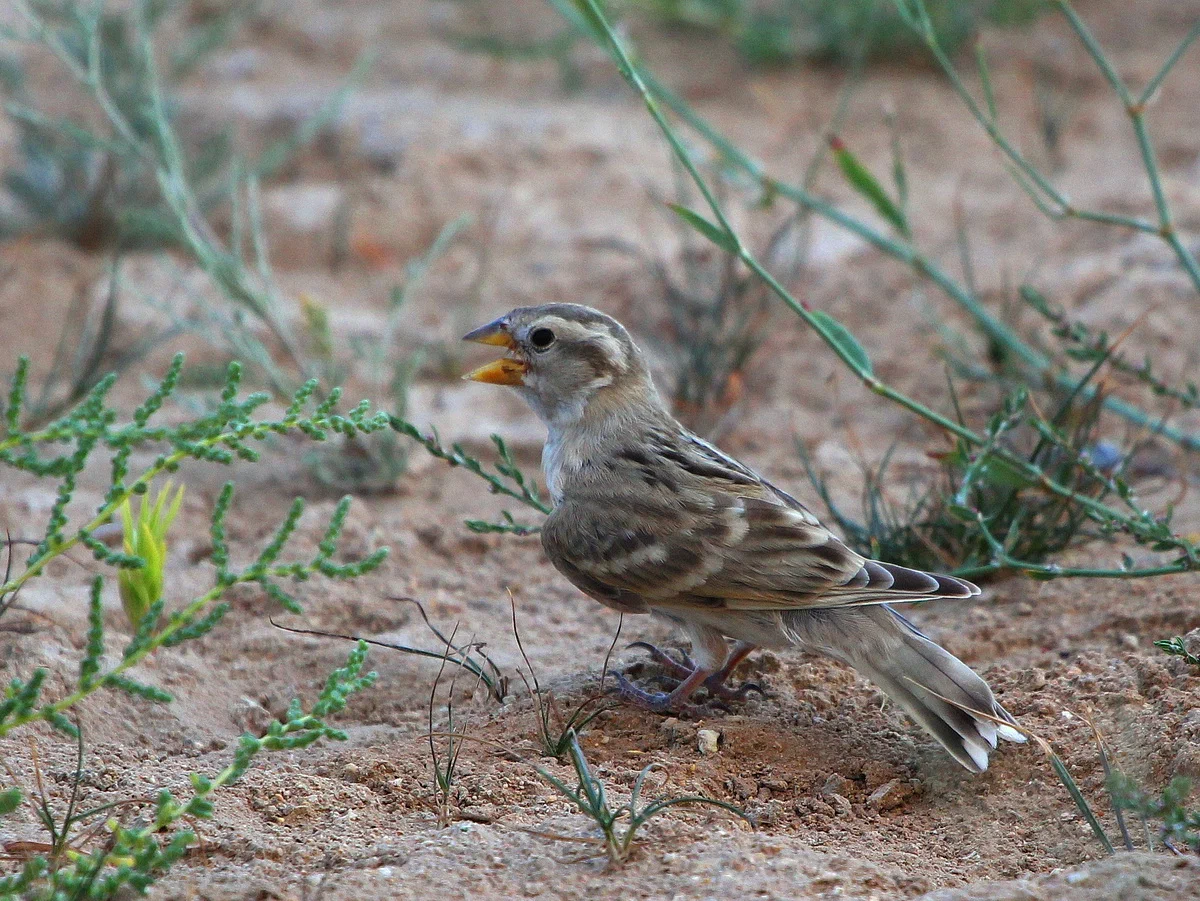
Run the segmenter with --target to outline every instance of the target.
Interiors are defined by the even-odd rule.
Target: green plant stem
[[[1166,199],[1156,155],[1145,122],[1146,101],[1182,54],[1200,33],[1200,24],[1194,25],[1149,84],[1145,92],[1135,101],[1124,82],[1113,66],[1090,30],[1067,0],[1053,0],[1071,26],[1091,57],[1123,104],[1130,118],[1153,197],[1158,217],[1158,234],[1169,244],[1191,280],[1196,290],[1200,293],[1200,268],[1195,257],[1179,237],[1175,229],[1170,208]]]
[[[1094,36],[1067,0],[1051,0],[1064,16],[1129,115],[1157,212],[1158,223],[1135,217],[1078,209],[1031,163],[1008,141],[1000,130],[995,116],[981,108],[963,82],[952,61],[940,45],[923,0],[895,0],[898,9],[920,35],[958,96],[995,145],[1032,185],[1018,178],[1018,182],[1045,214],[1053,218],[1073,218],[1127,228],[1161,237],[1171,248],[1196,290],[1200,293],[1200,268],[1195,257],[1176,232],[1161,180],[1160,170],[1145,122],[1146,102],[1178,60],[1200,33],[1200,25],[1193,26],[1148,85],[1146,91],[1136,100]],[[1030,188],[1035,186],[1054,206],[1047,206]]]
[[[492,436],[501,456],[501,462],[496,464],[500,476],[484,470],[482,462],[471,456],[457,443],[447,449],[442,446],[439,435],[434,431],[427,435],[413,424],[397,416],[389,416],[389,424],[392,429],[422,444],[430,455],[446,462],[453,467],[461,467],[484,480],[492,493],[510,497],[546,515],[552,512],[552,508],[542,499],[535,483],[526,481],[522,473],[514,465],[502,440],[496,435]],[[516,489],[507,484],[502,477],[512,480]]]
[[[595,0],[576,0],[597,34],[601,35],[621,74],[640,96],[679,160],[697,185],[724,234],[713,237],[732,250],[769,286],[772,291],[813,329],[866,387],[978,448],[987,445],[987,438],[896,390],[874,376],[869,365],[857,357],[824,322],[795,299],[746,248],[733,231],[724,212],[662,112],[644,78],[635,67]],[[995,320],[969,295],[914,250],[879,233],[800,188],[791,187],[791,196],[843,225],[932,277],[939,284],[955,288],[969,310],[976,309],[984,322],[993,322],[999,334],[1010,335],[1016,349],[1027,346],[1007,327]],[[1136,515],[1124,515],[1100,501],[1060,485],[1028,460],[1003,448],[995,448],[995,456],[1005,461],[1034,485],[1080,506],[1099,522],[1119,524],[1135,535],[1145,535],[1153,520],[1148,512],[1131,506]],[[1154,575],[1200,569],[1200,559],[1191,543],[1173,537],[1159,540],[1184,554],[1177,562],[1154,570]],[[788,195],[787,187],[765,177],[760,167],[722,138],[718,145],[769,190]],[[1034,359],[1043,359],[1031,347],[1025,350]],[[1075,389],[1077,382],[1067,379],[1066,386]],[[689,121],[702,121],[692,112]],[[1041,368],[1050,369],[1047,360]]]
[[[146,0],[133,3],[132,17],[140,44],[152,135],[143,138],[113,99],[105,82],[101,19],[105,7],[102,0],[77,13],[87,36],[86,65],[81,65],[67,46],[27,0],[14,0],[14,5],[29,27],[33,38],[48,48],[94,99],[114,133],[114,139],[94,139],[133,156],[152,172],[162,198],[172,216],[175,237],[232,302],[249,310],[262,321],[297,370],[302,381],[316,374],[316,364],[307,358],[280,310],[275,283],[271,276],[259,222],[253,230],[253,248],[259,270],[257,283],[240,256],[242,251],[239,191],[246,190],[251,217],[257,215],[257,180],[274,172],[297,148],[312,140],[323,121],[363,79],[373,60],[371,53],[359,57],[345,83],[321,110],[289,138],[267,149],[247,174],[237,166],[230,199],[235,211],[233,226],[234,238],[226,248],[210,227],[188,180],[186,160],[170,121],[146,15]],[[263,352],[253,357],[277,395],[286,396],[294,390],[293,380]]]
[[[1068,390],[1074,387],[1075,382],[1070,375],[1061,371],[1046,357],[1028,344],[1011,328],[988,311],[971,292],[913,246],[890,237],[800,186],[776,179],[767,174],[761,164],[742,151],[691,108],[689,104],[650,73],[643,71],[641,77],[645,85],[675,113],[711,144],[731,163],[756,182],[765,194],[783,196],[854,234],[885,254],[908,266],[937,285],[945,294],[971,316],[988,337],[1010,350],[1040,376],[1051,379],[1060,387]],[[1200,436],[1185,432],[1117,397],[1108,396],[1101,399],[1105,408],[1140,427],[1173,441],[1190,450],[1200,450]],[[1088,390],[1088,397],[1094,396],[1095,388]]]
[[[212,778],[192,773],[192,796],[186,801],[176,800],[167,790],[160,791],[153,815],[143,824],[127,830],[117,824],[113,826],[114,844],[93,857],[96,872],[107,866],[129,868],[135,876],[156,877],[164,872],[195,839],[195,830],[187,829],[171,834],[165,849],[160,849],[158,837],[167,833],[168,828],[185,818],[209,819],[214,811],[210,797],[216,789],[236,783],[245,773],[255,756],[261,752],[302,748],[321,738],[345,740],[346,734],[325,724],[326,717],[343,709],[348,696],[374,683],[377,673],[361,673],[367,651],[365,645],[360,643],[344,667],[332,673],[310,713],[303,713],[298,700],[293,700],[285,721],[276,720],[259,738],[244,732],[237,745],[233,760]],[[72,855],[78,864],[86,866],[90,861],[85,855]],[[142,850],[148,846],[159,854],[148,860]],[[88,812],[92,815],[114,805],[105,805]]]
[[[230,294],[243,302],[266,324],[281,343],[287,356],[295,362],[303,379],[311,376],[290,330],[277,314],[274,301],[269,293],[257,290],[243,277],[241,267],[232,264],[228,252],[214,253],[217,246],[211,233],[200,235],[201,227],[208,233],[207,224],[195,206],[195,199],[188,185],[183,153],[167,115],[151,39],[146,26],[143,7],[135,4],[135,20],[141,45],[145,50],[146,79],[153,111],[152,119],[158,139],[159,154],[148,153],[163,196],[171,207],[188,248],[206,271],[214,274]],[[273,367],[267,371],[278,394],[287,394],[290,387]],[[256,254],[261,266],[266,262],[265,250],[258,246]],[[119,110],[104,108],[111,121],[120,116]],[[254,197],[258,180],[252,178],[249,183]],[[264,272],[264,284],[274,284],[268,272]],[[257,239],[262,233],[262,228],[254,228],[253,234]]]
[[[218,599],[231,585],[217,585],[192,601],[169,621],[152,639],[107,672],[97,675],[87,683],[59,700],[42,706],[22,715],[16,715],[0,724],[0,739],[19,727],[54,714],[61,713],[92,694],[106,686],[106,681],[120,675],[140,662],[157,649],[178,630],[190,623],[191,619],[209,604]],[[279,571],[271,570],[266,574],[285,576],[292,575],[292,569],[280,567]],[[261,573],[255,573],[249,578],[238,577],[232,584],[248,581],[257,581]]]
[[[1185,37],[1177,46],[1154,77],[1149,81],[1137,101],[1138,105],[1144,106],[1150,101],[1162,82],[1185,52],[1200,34],[1200,20],[1196,21]]]
[[[104,81],[100,21],[103,2],[94,3],[88,24],[89,36],[86,67],[81,67],[54,32],[25,0],[14,0],[14,5],[29,25],[38,41],[46,45],[94,98],[126,150],[152,169],[164,200],[175,215],[180,238],[204,269],[212,274],[219,285],[258,315],[277,337],[291,358],[299,365],[303,361],[290,334],[274,314],[271,306],[260,293],[238,276],[238,270],[226,256],[217,252],[214,243],[198,232],[205,222],[193,207],[179,147],[167,120],[152,47],[145,25],[143,5],[134,3],[136,24],[143,48],[157,142],[157,149],[141,138],[111,98]],[[290,389],[282,375],[269,365],[265,371],[277,393],[286,394]]]
[[[179,463],[195,454],[187,450],[177,450],[170,454],[162,456],[127,487],[99,509],[98,513],[85,525],[69,538],[52,546],[49,550],[19,575],[0,586],[0,597],[17,590],[28,581],[41,573],[49,562],[79,544],[84,537],[109,521],[124,501],[138,493],[137,488],[148,486],[156,476],[175,467]],[[262,429],[262,424],[248,424],[193,442],[193,447],[214,447],[235,439],[239,440],[251,437]],[[16,436],[0,441],[0,451],[37,440],[36,436],[47,433],[55,434],[53,428],[28,436]]]
[[[714,147],[730,162],[755,181],[766,196],[781,195],[860,237],[879,250],[928,278],[972,317],[988,337],[1012,351],[1037,374],[1069,390],[1075,385],[1070,375],[1059,370],[1052,362],[1022,339],[1014,330],[992,315],[972,293],[910,244],[894,239],[799,186],[768,176],[762,165],[741,150],[692,109],[688,103],[647,71],[636,69],[606,23],[606,42],[623,75],[640,94],[681,160],[694,173],[690,160],[654,100],[658,98]],[[1105,408],[1140,427],[1163,436],[1191,450],[1200,450],[1200,436],[1184,432],[1119,398],[1110,396],[1102,398]],[[1029,170],[1030,177],[1045,181],[1009,143],[970,95],[949,60],[935,43],[935,54],[939,54],[951,83],[970,111],[1018,167]],[[1076,211],[1047,181],[1044,188],[1073,215],[1158,234],[1160,230],[1149,223],[1103,213]],[[551,0],[558,9],[571,20],[577,19],[564,0]],[[711,192],[702,188],[706,201],[713,203]],[[1089,399],[1096,393],[1093,387],[1087,393]],[[1180,241],[1173,231],[1174,245]]]
[[[1008,141],[1000,130],[994,113],[983,111],[966,87],[949,57],[939,43],[923,0],[896,0],[898,8],[920,34],[957,95],[993,142],[1025,178],[1016,179],[1041,211],[1053,219],[1073,218],[1122,227],[1157,236],[1166,241],[1187,273],[1196,290],[1200,292],[1200,269],[1194,255],[1178,237],[1162,185],[1159,167],[1145,123],[1144,113],[1147,100],[1179,58],[1200,32],[1200,25],[1194,26],[1160,69],[1139,99],[1135,101],[1098,42],[1067,0],[1053,0],[1071,26],[1128,113],[1151,190],[1158,217],[1157,223],[1140,218],[1076,208],[1059,190]],[[1051,201],[1051,207],[1034,191],[1034,187]]]

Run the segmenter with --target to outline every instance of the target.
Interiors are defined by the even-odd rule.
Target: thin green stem
[[[32,9],[25,0],[13,0],[14,6],[29,25],[33,32],[32,37],[49,48],[81,83],[89,84],[88,68],[79,64],[75,57],[66,47],[58,36]]]
[[[1158,72],[1147,84],[1137,101],[1138,106],[1145,106],[1151,99],[1173,67],[1200,34],[1200,19],[1198,19],[1184,38],[1164,63]]]
[[[1195,24],[1136,101],[1095,37],[1067,0],[1052,0],[1069,23],[1091,58],[1115,92],[1128,113],[1150,187],[1158,218],[1158,226],[1153,231],[1166,241],[1187,273],[1196,290],[1200,293],[1200,267],[1194,255],[1176,233],[1171,211],[1162,182],[1160,169],[1145,121],[1145,104],[1188,47],[1200,33],[1200,23]]]
[[[260,426],[240,424],[234,428],[223,431],[219,434],[194,441],[188,449],[177,450],[161,457],[127,487],[101,508],[95,516],[69,538],[54,545],[23,572],[0,586],[0,597],[19,589],[22,585],[42,572],[49,562],[79,544],[85,536],[109,521],[124,501],[134,495],[137,487],[149,485],[161,472],[170,470],[185,459],[194,456],[196,449],[216,447],[232,440],[240,440],[254,433]],[[26,443],[20,436],[0,443],[0,450],[13,443]]]
[[[1071,205],[1067,198],[1058,191],[1042,173],[1034,166],[1011,144],[998,127],[997,120],[979,105],[959,75],[956,68],[937,39],[937,34],[922,0],[916,0],[915,11],[918,17],[917,27],[926,45],[948,78],[953,89],[996,146],[1062,211],[1070,209]],[[902,4],[906,0],[897,0]]]
[[[586,0],[587,6],[595,20],[599,23],[608,43],[610,52],[617,64],[620,73],[642,98],[649,112],[668,141],[675,155],[689,173],[723,231],[736,246],[739,257],[746,254],[745,249],[726,217],[721,205],[698,171],[691,157],[666,119],[659,105],[647,87],[637,67],[632,62],[595,0]]]
[[[992,141],[1016,168],[1017,181],[1042,212],[1052,218],[1072,218],[1131,229],[1139,232],[1158,235],[1170,245],[1196,289],[1200,292],[1200,268],[1193,254],[1175,234],[1169,205],[1165,196],[1158,164],[1144,121],[1145,103],[1200,31],[1200,24],[1194,26],[1151,81],[1147,89],[1136,102],[1097,40],[1067,0],[1052,0],[1061,11],[1129,114],[1158,215],[1158,224],[1136,217],[1078,209],[1008,141],[998,127],[996,117],[977,103],[939,42],[923,0],[896,0],[897,7],[919,33],[958,96]],[[1038,197],[1037,191],[1043,192],[1049,203]]]
[[[1078,210],[1072,207],[1065,211],[1064,216],[1086,221],[1126,228],[1143,233],[1155,235],[1160,235],[1160,228],[1152,221],[1142,218],[1109,213],[1101,211]]]
[[[145,50],[146,83],[153,112],[152,116],[159,152],[151,155],[151,162],[162,193],[174,212],[176,220],[189,248],[208,272],[227,272],[229,277],[220,280],[227,283],[230,292],[243,299],[271,330],[289,358],[295,362],[303,378],[311,375],[288,327],[278,316],[271,296],[252,287],[241,273],[240,266],[230,266],[234,259],[224,248],[216,249],[215,240],[196,206],[195,198],[188,185],[183,151],[169,122],[154,53],[152,40],[144,18],[144,8],[137,4],[135,18],[140,44]],[[267,257],[262,241],[263,230],[258,222],[251,231],[260,265],[266,267]],[[279,379],[277,371],[269,370],[277,394],[287,394],[292,388]],[[256,180],[250,177],[252,208],[257,205]],[[263,268],[263,284],[274,284],[271,273]]]
[[[1161,181],[1156,155],[1145,124],[1144,113],[1140,108],[1129,107],[1129,112],[1140,153],[1147,173],[1160,223],[1160,232],[1163,237],[1167,237],[1174,232],[1171,211]]]
[[[797,301],[745,247],[730,231],[740,259],[788,306],[813,328],[842,361],[868,388],[977,447],[988,446],[988,439],[962,424],[936,412],[883,382],[833,334],[823,321]],[[1038,488],[1071,501],[1101,523],[1118,524],[1136,535],[1145,535],[1152,518],[1148,512],[1135,509],[1135,516],[1122,514],[1099,500],[1079,493],[1049,477],[1043,470],[1023,457],[1004,448],[996,447],[993,452]],[[657,109],[646,80],[638,72],[594,0],[581,0],[584,9],[607,37],[608,45],[621,72],[654,114]],[[892,248],[894,255],[903,257],[939,284],[957,292],[963,291],[956,283],[909,247],[884,236],[821,201],[821,205],[847,222],[847,227],[877,243]],[[676,154],[708,201],[717,220],[728,230],[728,222],[713,194],[693,164],[666,118],[659,113],[653,116]],[[1182,539],[1159,539],[1184,553],[1183,558],[1163,570],[1169,573],[1197,568],[1196,549]],[[732,151],[731,158],[743,158],[760,182],[767,183],[759,167],[722,139]],[[812,196],[800,188],[793,188],[795,196],[805,202]],[[770,181],[771,186],[783,194],[785,186]],[[1067,386],[1076,390],[1079,384],[1068,380]],[[978,306],[973,297],[966,297],[971,304]]]
[[[105,686],[106,680],[122,674],[140,662],[157,649],[172,635],[185,626],[207,605],[218,598],[228,590],[229,585],[217,585],[191,602],[147,643],[105,673],[99,674],[73,692],[54,702],[34,709],[25,714],[15,716],[0,725],[0,739],[19,727],[35,721],[45,719],[48,714],[61,713]],[[292,570],[288,569],[271,575],[292,575]],[[233,584],[249,580],[239,577]]]
[[[1127,108],[1133,105],[1133,100],[1123,80],[1108,59],[1098,41],[1067,0],[1051,0],[1068,21],[1089,54],[1105,78],[1123,103]]]
[[[1029,345],[1011,328],[991,314],[970,292],[936,264],[909,245],[892,238],[800,186],[776,179],[766,173],[762,164],[745,153],[691,108],[687,102],[647,71],[642,71],[641,79],[669,108],[722,154],[726,160],[757,182],[765,193],[782,196],[814,212],[864,240],[888,256],[910,266],[933,282],[952,300],[971,316],[988,337],[1008,348],[1041,377],[1050,379],[1061,388],[1071,390],[1075,380],[1052,364],[1050,360]],[[1106,396],[1101,401],[1109,411],[1154,434],[1158,434],[1190,450],[1200,450],[1200,436],[1185,432],[1117,397]],[[1087,395],[1089,399],[1096,395],[1093,387]]]
[[[102,110],[120,136],[140,159],[150,161],[152,155],[137,136],[136,132],[110,95],[104,81],[102,41],[104,0],[96,0],[93,5],[93,11],[89,27],[86,86],[91,90]],[[33,15],[31,10],[26,15]]]

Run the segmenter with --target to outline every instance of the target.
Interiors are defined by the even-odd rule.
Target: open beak
[[[515,386],[523,385],[524,377],[528,370],[528,364],[522,360],[506,357],[480,367],[464,375],[463,379],[498,385]],[[503,347],[511,351],[515,350],[517,346],[510,333],[506,321],[502,318],[474,330],[465,335],[462,340],[493,346]]]

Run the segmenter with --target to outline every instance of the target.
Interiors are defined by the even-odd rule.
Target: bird
[[[624,614],[650,613],[676,624],[691,641],[692,655],[679,660],[652,645],[636,642],[680,681],[668,692],[649,692],[616,673],[618,692],[629,702],[656,712],[686,711],[692,694],[703,685],[715,698],[740,698],[758,686],[729,687],[725,682],[738,664],[756,649],[797,647],[845,662],[876,684],[970,772],[984,772],[998,739],[1022,743],[1025,737],[980,675],[920,631],[890,605],[895,602],[975,598],[981,590],[969,581],[869,559],[847,546],[795,498],[747,466],[688,430],[672,416],[653,382],[646,356],[616,318],[581,304],[553,303],[518,308],[466,334],[462,340],[504,348],[505,355],[462,376],[468,380],[514,388],[548,429],[541,462],[552,505],[540,533],[545,554],[556,569],[587,596]]]

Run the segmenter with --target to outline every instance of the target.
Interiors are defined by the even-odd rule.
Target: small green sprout
[[[180,486],[171,499],[172,483],[168,480],[155,497],[148,494],[141,499],[136,520],[129,497],[119,507],[124,533],[124,551],[127,555],[139,557],[145,562],[141,568],[122,568],[119,572],[119,592],[123,607],[132,627],[137,629],[148,611],[162,596],[167,547],[166,534],[179,510],[184,492],[184,486]]]

